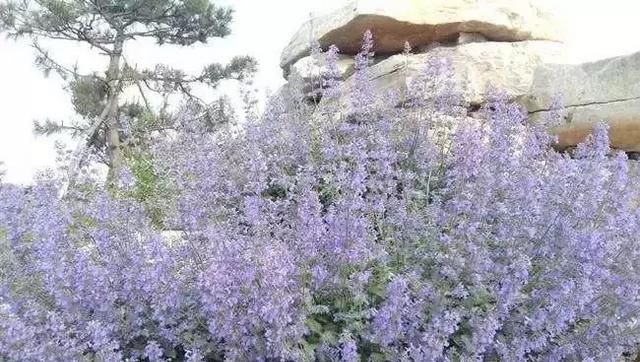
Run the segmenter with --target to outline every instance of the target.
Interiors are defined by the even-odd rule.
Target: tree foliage
[[[172,94],[181,94],[192,102],[205,103],[193,93],[192,85],[205,84],[215,88],[223,79],[243,80],[256,71],[256,63],[252,58],[245,56],[236,57],[228,64],[210,64],[198,75],[192,76],[162,64],[152,69],[137,69],[127,62],[124,45],[139,39],[152,38],[160,45],[171,44],[185,46],[206,42],[213,37],[229,36],[232,12],[230,8],[216,5],[206,0],[3,0],[0,4],[0,28],[13,38],[26,37],[31,38],[36,54],[36,64],[47,74],[55,72],[68,82],[74,108],[83,121],[70,124],[50,121],[36,122],[35,131],[40,134],[50,134],[61,131],[72,131],[74,135],[85,138],[77,151],[70,169],[70,178],[73,183],[88,147],[110,167],[110,180],[114,180],[125,162],[126,149],[142,140],[132,140],[127,131],[135,124],[140,125],[139,118],[155,118],[154,127],[147,129],[139,129],[138,135],[147,137],[155,131],[172,128],[173,117],[167,110],[167,101],[159,107],[153,107],[145,93],[152,92],[160,94],[165,100]],[[68,67],[54,59],[41,45],[40,39],[60,40],[84,43],[109,59],[108,66],[103,73],[80,74],[77,67]],[[139,91],[144,102],[123,102],[122,91],[132,87]]]
[[[600,125],[572,158],[552,150],[550,135],[527,124],[526,112],[498,95],[470,119],[455,103],[446,61],[426,64],[423,78],[412,81],[406,99],[377,93],[366,76],[371,47],[370,36],[358,60],[351,108],[313,110],[302,93],[284,91],[258,120],[252,120],[240,131],[230,129],[214,134],[205,132],[194,111],[180,113],[176,138],[159,140],[150,146],[152,168],[168,191],[160,228],[136,196],[148,190],[137,189],[125,173],[118,181],[118,193],[95,189],[70,199],[59,199],[54,181],[46,180],[29,190],[2,184],[0,189],[0,358],[11,361],[85,360],[264,361],[616,361],[632,356],[640,339],[636,317],[640,304],[638,187],[629,179],[628,158],[609,149],[606,127]],[[330,81],[322,97],[338,97],[343,90]],[[336,48],[331,48],[327,59],[335,59]],[[426,90],[445,89],[425,96]]]

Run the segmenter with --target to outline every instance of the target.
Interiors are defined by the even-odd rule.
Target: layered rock
[[[634,54],[605,59],[594,62],[579,64],[560,64],[548,63],[538,67],[530,90],[526,96],[520,99],[530,112],[548,110],[559,93],[565,106],[584,106],[592,104],[601,104],[625,101],[640,98],[640,52]]]
[[[290,76],[293,75],[297,76],[306,81],[311,81],[321,77],[328,69],[323,59],[319,60],[311,56],[307,56],[299,60],[291,67]],[[338,55],[336,66],[342,80],[346,80],[354,71],[354,59],[352,56],[344,55]]]
[[[286,70],[298,60],[309,54],[311,42],[317,41],[325,48],[333,44],[337,46],[343,54],[354,54],[358,52],[363,33],[369,29],[375,34],[376,42],[375,51],[379,54],[392,54],[400,52],[407,41],[416,47],[437,42],[448,42],[456,40],[461,33],[477,33],[489,40],[502,41],[517,41],[539,39],[556,40],[560,38],[551,16],[547,14],[527,0],[433,0],[429,1],[407,0],[350,0],[345,6],[331,13],[310,20],[301,27],[284,50],[281,57],[281,67]]]
[[[324,59],[317,59],[317,57],[308,56],[299,60],[293,65],[285,76],[289,79],[295,78],[303,83],[303,92],[311,98],[315,96],[322,86],[321,81],[328,70],[326,65]],[[345,81],[352,75],[355,69],[354,65],[355,62],[353,56],[342,55],[338,55],[336,66],[338,80]]]
[[[398,54],[381,61],[370,68],[369,73],[375,89],[383,91],[398,90],[402,99],[409,83],[429,71],[428,66],[440,60],[447,60],[452,71],[454,92],[461,95],[463,103],[471,106],[480,105],[486,101],[488,93],[492,87],[499,90],[512,98],[522,97],[528,94],[534,81],[534,76],[537,66],[563,57],[563,47],[558,43],[543,41],[525,41],[512,43],[504,42],[491,42],[469,43],[456,46],[437,47],[421,54]],[[353,79],[348,79],[344,84],[345,90],[341,93],[346,94],[341,101],[346,105],[349,101],[349,91],[353,84]]]
[[[376,61],[368,70],[373,85],[379,92],[398,91],[398,103],[407,100],[410,87],[426,73],[425,65],[432,65],[443,59],[448,60],[452,73],[439,76],[455,86],[445,91],[461,95],[457,100],[472,113],[474,109],[486,102],[492,88],[520,103],[530,114],[532,122],[552,116],[552,105],[559,99],[563,107],[559,125],[551,130],[559,136],[557,147],[561,149],[574,146],[588,136],[596,122],[605,121],[610,125],[611,146],[630,152],[640,152],[640,53],[583,64],[565,64],[563,44],[555,41],[559,38],[553,18],[536,7],[528,0],[352,0],[344,7],[328,15],[311,20],[301,27],[282,54],[281,63],[286,75],[302,80],[307,92],[321,89],[319,80],[327,70],[308,56],[311,41],[318,41],[323,49],[334,43],[343,51],[338,63],[343,98],[320,101],[317,113],[327,115],[326,109],[338,110],[340,114],[349,113],[351,105],[350,92],[354,84],[352,56],[359,51],[363,33],[370,29],[374,34]],[[406,41],[413,46],[414,54],[403,54]],[[422,95],[431,98],[441,90],[431,88]],[[317,105],[317,93],[310,93]]]
[[[553,128],[552,131],[558,138],[558,142],[554,145],[558,150],[563,150],[574,147],[585,140],[592,132],[596,123],[601,121],[605,121],[609,128],[609,141],[612,148],[629,152],[640,153],[640,119],[636,118],[625,120],[603,118],[596,121],[581,121]],[[640,102],[636,102],[634,105],[636,112],[640,109]]]
[[[530,113],[533,120],[547,117],[554,101],[558,96],[563,107],[561,114],[564,124],[554,129],[559,136],[559,148],[571,147],[582,140],[589,134],[595,123],[603,121],[609,124],[612,147],[632,152],[640,152],[640,53],[616,57],[588,63],[574,65],[570,64],[545,64],[537,69],[531,89],[520,100]]]

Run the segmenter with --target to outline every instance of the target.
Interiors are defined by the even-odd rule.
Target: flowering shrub
[[[448,71],[446,61],[427,65],[423,78],[413,80],[404,94],[377,94],[366,77],[373,41],[367,35],[358,62],[349,112],[335,102],[344,90],[329,76],[324,83],[322,107],[309,106],[302,95],[286,92],[272,101],[260,119],[249,119],[242,131],[227,130],[214,135],[203,132],[185,111],[180,134],[153,146],[154,170],[162,181],[162,221],[151,221],[147,205],[135,200],[135,179],[124,177],[119,190],[81,192],[68,199],[59,199],[55,182],[41,182],[29,189],[0,185],[0,359],[12,361],[119,361],[123,360],[230,361],[617,361],[635,351],[640,335],[637,317],[640,306],[640,227],[636,202],[639,195],[628,175],[628,162],[624,154],[612,154],[603,125],[571,158],[550,149],[550,137],[538,128],[527,126],[526,112],[498,97],[470,119],[448,83],[435,76]],[[335,60],[335,47],[326,56]]]

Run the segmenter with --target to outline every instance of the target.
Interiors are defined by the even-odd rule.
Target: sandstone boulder
[[[563,105],[570,107],[585,107],[591,105],[601,105],[628,101],[640,98],[640,52],[629,55],[621,56],[583,64],[556,64],[550,63],[537,68],[534,77],[534,81],[530,91],[521,100],[530,112],[534,112],[549,109],[555,98],[559,95]]]
[[[312,56],[307,56],[297,61],[291,68],[291,74],[295,74],[304,80],[309,80],[321,77],[327,70],[326,64],[324,64],[324,59],[320,60],[315,60]],[[344,80],[354,73],[354,57],[346,55],[338,55],[337,65],[341,78]]]
[[[609,127],[609,141],[612,148],[628,152],[640,152],[640,117],[633,118],[635,119],[621,120],[615,119],[606,122]],[[585,140],[587,136],[591,134],[595,125],[598,121],[582,121],[557,127],[551,130],[557,137],[557,143],[553,146],[559,150],[563,150],[574,147]],[[640,103],[636,102],[635,107],[636,111],[640,110]]]
[[[503,92],[510,98],[517,98],[526,95],[531,88],[535,71],[541,64],[563,58],[563,48],[561,44],[547,41],[525,41],[512,43],[504,42],[489,42],[469,43],[456,46],[435,48],[421,54],[410,55],[398,54],[381,61],[369,69],[374,88],[380,91],[399,91],[399,98],[403,99],[409,83],[417,79],[423,74],[429,71],[429,64],[437,64],[440,60],[449,62],[450,74],[444,74],[445,78],[450,76],[454,87],[453,92],[462,96],[461,100],[464,105],[479,105],[485,102],[492,87]],[[343,98],[338,101],[346,106],[349,104],[350,90],[353,86],[353,77],[347,80],[344,85]]]
[[[316,59],[310,55],[297,61],[290,69],[290,74],[285,74],[285,78],[290,79],[296,79],[304,84],[303,92],[306,94],[314,93],[322,88],[321,80],[328,70],[326,64],[324,64],[324,59]],[[343,81],[353,74],[355,61],[353,56],[339,55],[337,62],[337,69],[339,73],[339,80]]]
[[[640,53],[611,58],[594,62],[574,65],[570,64],[546,64],[536,69],[532,86],[528,93],[519,100],[531,114],[533,121],[548,117],[551,106],[558,96],[564,108],[561,112],[562,123],[555,131],[559,136],[559,147],[564,148],[574,146],[590,133],[594,123],[604,121],[609,124],[611,143],[613,147],[631,152],[640,152]]]
[[[334,44],[345,54],[355,54],[359,50],[363,33],[368,29],[374,33],[375,43],[375,51],[380,54],[393,54],[401,52],[406,41],[417,47],[436,42],[453,42],[463,33],[477,33],[490,40],[496,41],[549,40],[559,40],[558,31],[551,16],[532,4],[531,0],[433,0],[429,1],[413,0],[349,0],[344,7],[328,14],[311,19],[301,27],[284,50],[281,57],[281,67],[286,70],[298,60],[309,54],[311,41],[318,41],[323,48]]]

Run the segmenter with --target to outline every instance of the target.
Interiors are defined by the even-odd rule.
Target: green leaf
[[[322,325],[317,321],[314,319],[307,319],[305,322],[310,331],[319,335],[322,335],[324,329]]]
[[[334,332],[329,330],[321,334],[321,336],[320,340],[323,342],[334,345],[338,343],[339,339],[339,335],[338,334]]]

